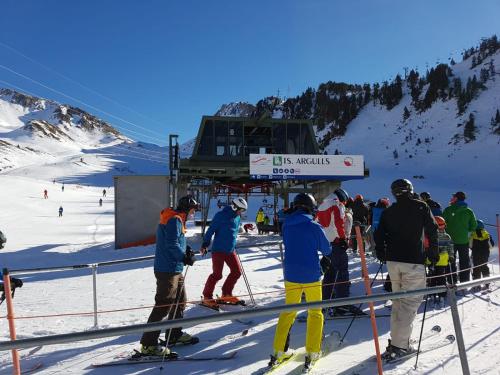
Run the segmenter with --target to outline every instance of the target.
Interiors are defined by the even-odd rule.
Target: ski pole
[[[178,295],[176,299],[173,316],[174,320],[175,318],[182,295],[185,287],[186,277],[190,266],[186,264],[186,269],[183,276],[183,280],[181,288],[178,291]],[[173,328],[169,329],[168,334],[166,338],[166,347],[168,347],[168,345],[171,335]],[[163,356],[163,361],[165,358],[166,351]]]
[[[414,368],[415,370],[417,367],[420,350],[422,337],[423,333],[424,325],[426,314],[428,299],[428,294],[425,295],[425,300],[424,309],[421,327],[419,340],[416,357],[416,360]]]
[[[238,258],[239,264],[240,262],[241,272],[243,277],[251,300],[252,305],[255,306],[257,306],[256,305],[253,294],[251,290],[250,285],[247,278],[246,273],[242,264],[241,259],[237,250],[235,248],[235,252]]]
[[[359,315],[358,316],[357,314],[353,316],[351,321],[342,337],[339,342],[339,346],[342,345],[343,342],[352,325],[354,321]],[[378,275],[382,269],[383,265],[383,263],[381,262],[376,274],[372,281],[370,285],[370,287],[372,287]],[[361,308],[362,304],[362,303],[358,305],[358,309]]]

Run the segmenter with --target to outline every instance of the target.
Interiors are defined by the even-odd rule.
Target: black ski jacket
[[[355,200],[351,207],[353,212],[353,221],[356,222],[356,221],[364,225],[368,224],[369,210],[367,206],[362,200],[358,199],[356,200]]]
[[[438,245],[437,238],[437,225],[428,205],[424,202],[406,197],[400,197],[396,202],[382,212],[380,222],[374,235],[377,254],[385,252],[385,259],[388,261],[393,261],[416,264],[424,264],[426,256],[424,253],[423,241],[424,231],[428,238],[429,242],[429,249],[436,250]]]

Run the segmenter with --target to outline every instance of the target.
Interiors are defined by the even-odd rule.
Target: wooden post
[[[362,272],[367,296],[371,296],[371,289],[369,277],[364,250],[364,245],[359,224],[355,224],[355,229],[359,253],[361,258]],[[370,317],[373,333],[375,347],[377,360],[378,374],[381,375],[384,373],[383,372],[380,349],[378,338],[378,331],[376,323],[375,313],[373,301],[368,303],[370,310]]]
[[[7,316],[9,327],[10,336],[11,340],[16,340],[16,333],[14,321],[14,316],[13,301],[11,293],[11,286],[9,274],[8,269],[4,268],[3,270],[3,274],[4,290],[6,298],[7,310]],[[17,349],[12,349],[13,373],[15,375],[19,375],[21,374],[19,353],[18,353]]]

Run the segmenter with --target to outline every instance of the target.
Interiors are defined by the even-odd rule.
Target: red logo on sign
[[[344,160],[344,165],[348,167],[354,166],[353,165],[353,159],[350,157],[346,157]]]

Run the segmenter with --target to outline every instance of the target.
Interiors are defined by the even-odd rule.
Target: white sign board
[[[309,179],[340,180],[359,179],[364,177],[364,157],[361,155],[306,155],[284,154],[250,154],[250,177],[253,179],[271,179],[275,180],[286,179]]]

